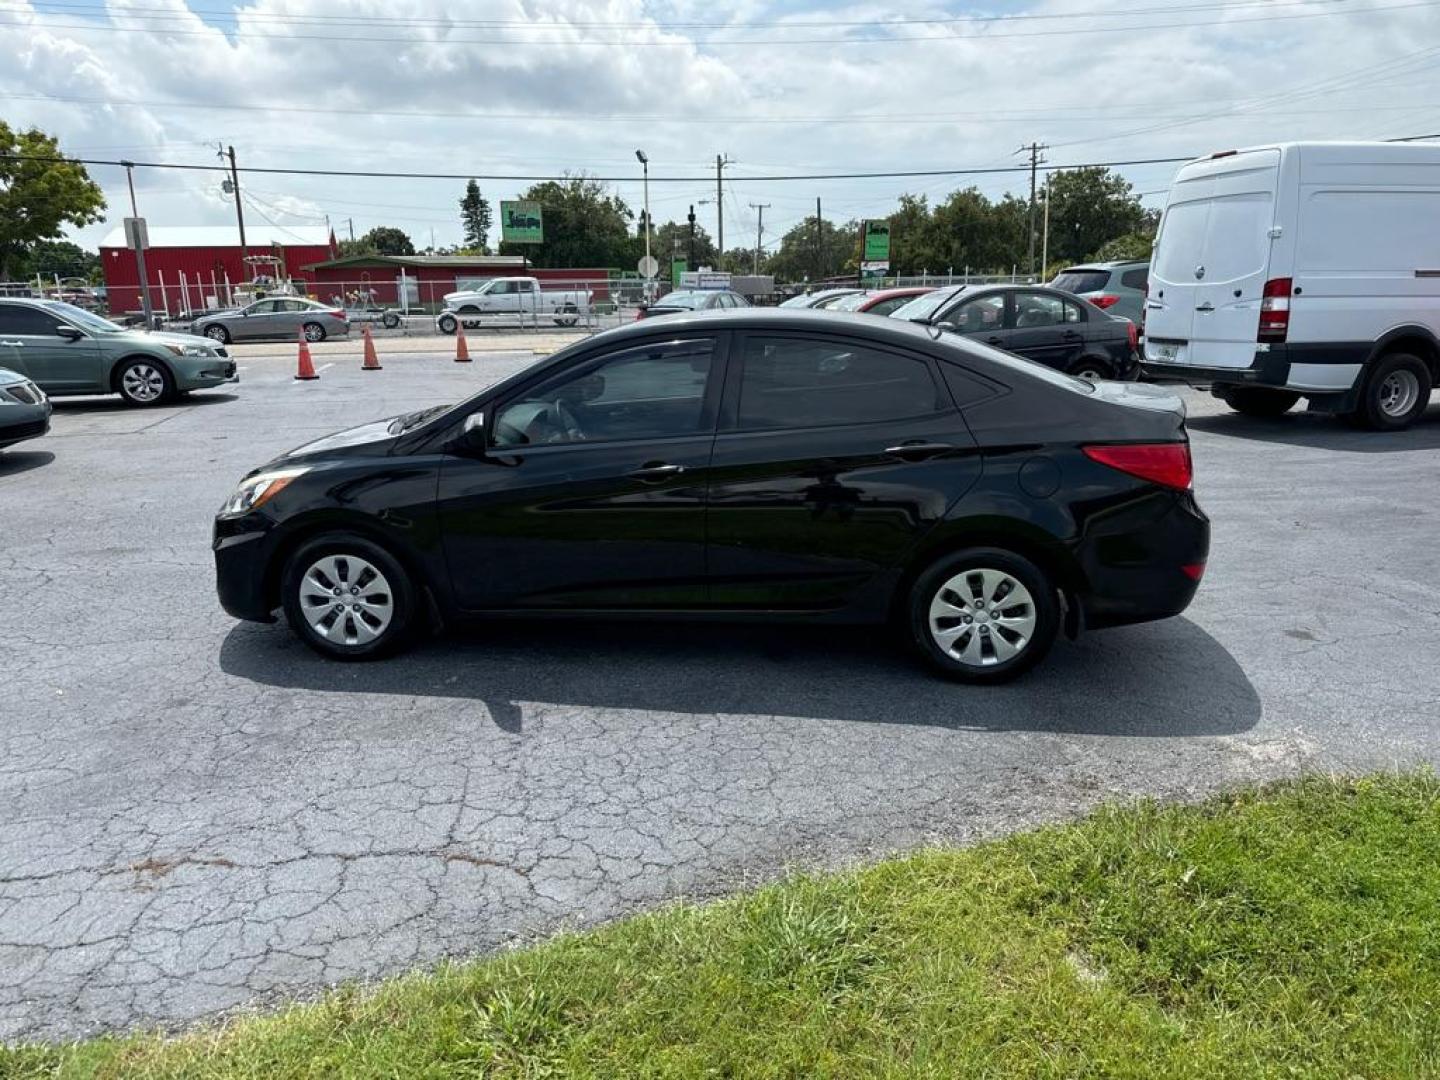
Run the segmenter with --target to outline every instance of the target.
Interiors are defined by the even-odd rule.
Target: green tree
[[[484,198],[475,179],[470,179],[467,184],[464,197],[460,201],[461,216],[464,235],[464,247],[468,250],[488,255],[490,251],[488,236],[492,225],[492,213],[489,201]]]
[[[400,228],[388,226],[378,226],[354,240],[343,240],[339,242],[338,247],[341,256],[366,255],[405,256],[415,254],[415,249],[409,236]]]
[[[17,132],[0,120],[0,280],[7,279],[18,259],[32,252],[37,244],[59,237],[64,226],[82,227],[102,220],[106,205],[103,192],[90,178],[83,165],[61,156],[56,139],[34,128]]]
[[[689,269],[696,269],[702,266],[716,266],[719,257],[712,238],[697,221],[694,236],[694,257],[691,258],[690,230],[688,222],[669,221],[657,227],[652,236],[652,252],[661,263],[663,272],[670,259],[678,257],[686,260]]]
[[[102,280],[101,261],[98,253],[88,251],[69,241],[43,241],[36,244],[24,255],[18,259],[14,269],[17,277],[31,279],[38,274],[48,280],[57,275],[61,278],[81,278],[96,285]]]
[[[1089,259],[1093,261],[1122,261],[1149,260],[1152,251],[1154,238],[1153,232],[1132,232],[1111,240],[1102,245]]]
[[[586,267],[633,268],[643,245],[630,231],[630,222],[634,216],[626,204],[603,184],[581,173],[533,185],[521,197],[542,205],[544,240],[542,244],[501,243],[501,254],[526,255],[534,266],[543,268]]]
[[[1109,242],[1125,235],[1143,231],[1146,214],[1128,181],[1106,168],[1093,167],[1055,172],[1050,178],[1049,254],[1055,259],[1074,263],[1089,258]]]
[[[791,228],[782,238],[779,248],[767,263],[765,269],[781,281],[793,282],[802,280],[819,281],[830,277],[858,273],[858,222],[852,221],[839,225],[827,219],[811,216]]]

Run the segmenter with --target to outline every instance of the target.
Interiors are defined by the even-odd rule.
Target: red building
[[[531,276],[540,280],[542,288],[586,288],[594,292],[596,301],[607,299],[611,271],[604,268],[545,269],[529,267],[523,256],[482,256],[436,255],[392,256],[356,255],[307,264],[300,269],[309,294],[322,301],[351,298],[354,293],[364,293],[380,306],[402,306],[402,286],[409,296],[409,306],[440,307],[445,294],[473,287],[489,277]]]
[[[236,226],[149,227],[146,263],[152,302],[157,309],[173,312],[208,307],[212,296],[217,304],[227,304],[229,288],[249,280],[253,271],[244,264],[244,255],[274,255],[282,261],[283,276],[303,277],[303,267],[336,255],[334,236],[326,226],[275,226],[260,224],[246,228],[246,246],[242,251]],[[116,228],[99,245],[110,310],[116,314],[141,310],[137,254],[126,246],[123,230]]]

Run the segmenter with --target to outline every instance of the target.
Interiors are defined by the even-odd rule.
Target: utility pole
[[[690,204],[688,216],[689,235],[687,261],[687,266],[691,271],[698,269],[695,264],[695,251],[696,217],[694,204]]]
[[[717,193],[716,197],[717,217],[717,240],[718,258],[723,259],[724,252],[723,231],[723,190],[722,183],[723,179],[722,170],[729,162],[728,156],[716,154],[716,177]]]
[[[760,260],[762,247],[763,229],[763,213],[765,209],[770,208],[771,204],[761,204],[749,203],[749,207],[757,211],[757,233],[754,260],[753,273],[758,276],[760,272]]]
[[[1030,189],[1028,241],[1028,273],[1033,278],[1035,274],[1035,260],[1037,175],[1038,165],[1044,161],[1040,153],[1049,147],[1044,144],[1033,142],[1027,146],[1020,147],[1015,153],[1029,153],[1030,161]]]
[[[821,198],[817,195],[816,202],[816,269],[815,278],[818,282],[823,276],[823,220],[821,206]]]
[[[242,261],[247,254],[245,228],[235,151],[233,146],[227,146],[226,153],[229,160],[232,185],[236,209],[240,243],[242,251]]]
[[[347,220],[349,239],[352,243],[355,239],[355,235],[353,223],[353,217],[349,217]]]
[[[1048,235],[1050,215],[1050,184],[1051,174],[1047,172],[1044,188],[1044,211],[1043,218],[1041,266],[1042,274],[1048,271]]]
[[[145,259],[145,249],[143,232],[137,226],[134,243],[140,287],[140,296],[146,329],[154,330],[153,310],[149,290],[149,285]],[[130,199],[132,206],[132,218],[139,220],[138,209],[133,181],[133,173],[134,163],[129,161],[119,162],[126,170]]]

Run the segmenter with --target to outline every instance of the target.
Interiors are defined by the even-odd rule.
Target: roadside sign
[[[888,221],[873,221],[865,221],[862,263],[884,262],[888,265],[890,254],[890,225]]]
[[[148,247],[148,233],[146,219],[138,217],[128,217],[123,219],[123,226],[127,249],[138,250]]]
[[[638,272],[644,277],[648,279],[652,279],[657,275],[659,268],[659,261],[653,256],[647,255],[641,257],[637,264]]]
[[[701,272],[696,275],[696,288],[700,290],[724,290],[730,288],[732,275],[727,272]]]
[[[866,261],[861,263],[861,280],[867,279],[882,278],[889,272],[889,261]]]
[[[541,203],[525,200],[517,201],[500,201],[500,211],[503,242],[520,244],[543,244],[543,216]]]
[[[671,277],[672,287],[679,289],[681,286],[683,277],[688,268],[686,259],[682,258],[672,258],[671,265]]]

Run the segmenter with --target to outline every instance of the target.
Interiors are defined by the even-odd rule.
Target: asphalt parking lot
[[[357,345],[326,347],[318,383],[293,382],[293,352],[258,349],[241,358],[242,384],[148,412],[110,399],[59,402],[51,436],[0,454],[0,635],[7,663],[0,733],[0,1039],[39,1039],[193,1019],[632,912],[672,897],[714,895],[797,866],[825,866],[930,842],[967,840],[1077,813],[1102,799],[1142,794],[1181,798],[1306,768],[1381,767],[1440,760],[1440,581],[1440,401],[1413,431],[1382,437],[1309,416],[1250,421],[1190,393],[1198,493],[1215,526],[1210,572],[1186,617],[1061,643],[1042,670],[1014,685],[976,690],[940,682],[877,631],[667,625],[509,624],[442,638],[383,665],[335,665],[310,653],[283,627],[234,623],[217,606],[208,540],[211,515],[245,470],[309,438],[362,421],[459,397],[533,360],[533,350],[481,353],[470,366],[451,363],[448,338],[435,351],[383,356],[384,372],[360,372]]]

